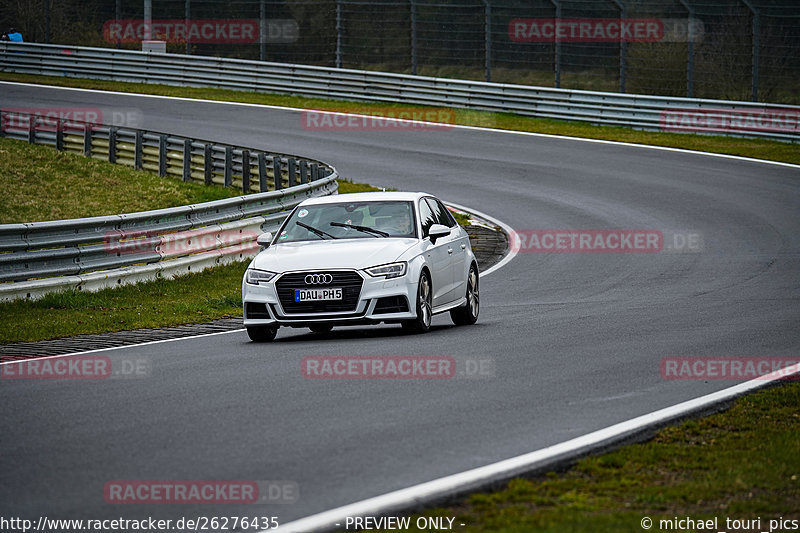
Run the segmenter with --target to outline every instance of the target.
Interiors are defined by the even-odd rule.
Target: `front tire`
[[[419,333],[423,333],[430,330],[432,318],[432,291],[430,277],[427,271],[423,271],[420,276],[417,294],[416,310],[417,318],[402,322],[403,328],[410,332]]]
[[[479,288],[479,278],[476,266],[471,264],[467,279],[466,302],[464,306],[455,309],[450,312],[452,321],[457,325],[469,325],[473,324],[477,321],[480,309]]]
[[[275,339],[277,333],[278,327],[274,326],[250,326],[246,327],[249,338],[254,342],[269,342]]]

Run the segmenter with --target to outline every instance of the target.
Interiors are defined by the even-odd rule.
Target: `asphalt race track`
[[[329,340],[320,340],[304,330],[281,329],[275,343],[255,345],[241,332],[113,350],[114,356],[146,360],[151,370],[146,378],[99,380],[4,380],[0,385],[0,447],[5,461],[0,474],[0,512],[3,516],[82,518],[276,515],[283,522],[528,452],[730,386],[732,381],[663,379],[659,365],[664,357],[799,357],[800,339],[800,168],[657,149],[470,129],[387,131],[313,131],[303,128],[298,111],[0,84],[0,107],[99,107],[108,112],[121,109],[140,111],[141,123],[132,126],[316,157],[334,165],[345,178],[406,190],[423,190],[492,215],[516,229],[647,229],[663,231],[666,246],[660,253],[521,253],[500,270],[483,278],[481,319],[474,327],[453,327],[448,315],[436,316],[432,333],[409,337],[393,326],[335,329]],[[277,505],[112,505],[104,502],[104,485],[111,480],[283,480],[298,484],[300,496],[296,503]],[[318,355],[450,355],[461,361],[490,360],[491,374],[427,380],[367,380],[305,379],[301,373],[301,358]],[[687,252],[674,249],[686,235],[697,235],[703,247]]]

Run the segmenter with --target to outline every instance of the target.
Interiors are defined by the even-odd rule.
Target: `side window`
[[[422,238],[429,236],[429,231],[432,225],[436,223],[436,217],[425,199],[421,199],[419,203],[419,207],[420,219],[422,227]]]
[[[456,223],[449,211],[439,200],[432,198],[426,198],[426,200],[430,205],[435,217],[435,223],[443,225],[451,228],[455,227]]]

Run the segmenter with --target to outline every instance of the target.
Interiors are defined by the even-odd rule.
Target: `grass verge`
[[[645,516],[653,521],[652,531],[678,530],[703,531],[708,527],[661,527],[661,519],[717,519],[716,531],[770,531],[769,519],[792,519],[796,529],[800,515],[800,456],[797,452],[800,432],[800,383],[790,382],[737,399],[727,411],[662,429],[649,442],[629,445],[607,454],[583,459],[566,471],[527,479],[517,477],[499,491],[473,493],[455,505],[436,508],[410,518],[413,526],[418,517],[455,517],[454,524],[465,524],[464,531],[519,533],[535,531],[545,533],[581,532],[610,533],[647,531],[641,525]],[[725,519],[759,519],[761,527],[733,528]],[[426,531],[412,526],[408,531]]]
[[[219,186],[188,183],[172,178],[161,178],[154,174],[71,153],[60,152],[49,146],[33,145],[18,140],[1,138],[0,143],[0,188],[3,192],[2,208],[0,212],[0,224],[89,217],[171,207],[215,200],[240,194],[235,190]]]
[[[597,126],[576,122],[524,117],[511,114],[464,110],[444,110],[445,116],[459,124],[576,137],[617,141],[649,145],[655,145],[772,160],[800,164],[800,145],[768,140],[742,139],[732,137],[641,131],[621,127]],[[406,110],[418,110],[421,106],[336,100],[208,88],[190,88],[163,85],[119,82],[8,73],[0,73],[0,80],[113,91],[250,103],[382,115],[396,113]]]

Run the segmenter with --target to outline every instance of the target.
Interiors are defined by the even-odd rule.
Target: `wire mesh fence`
[[[140,48],[144,38],[167,41],[167,52],[362,69],[563,88],[798,104],[800,97],[800,8],[796,0],[473,0],[163,0],[153,3],[149,26],[144,0],[72,0],[35,2],[13,0],[0,7],[0,24],[16,27],[28,41],[109,47]]]

